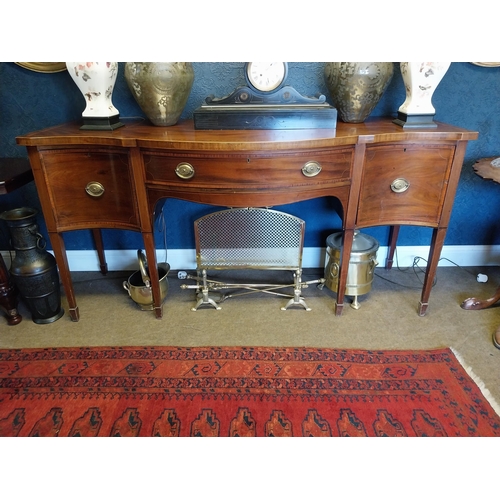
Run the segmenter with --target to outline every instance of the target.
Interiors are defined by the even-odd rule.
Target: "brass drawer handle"
[[[103,195],[105,190],[103,185],[101,183],[93,181],[94,182],[89,182],[86,187],[85,190],[90,196],[95,197],[99,197]]]
[[[313,177],[317,175],[321,172],[322,168],[320,164],[318,162],[314,161],[307,161],[302,168],[302,173],[307,177]]]
[[[194,167],[190,164],[186,162],[182,162],[177,165],[177,166],[175,170],[176,175],[180,178],[183,179],[189,179],[193,177],[195,173],[195,171]]]
[[[391,190],[396,193],[402,193],[406,191],[410,186],[410,182],[403,178],[396,178],[391,184]]]

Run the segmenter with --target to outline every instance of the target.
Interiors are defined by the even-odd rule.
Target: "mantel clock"
[[[286,79],[288,75],[288,64],[284,62],[246,62],[244,70],[246,84],[235,89],[230,95],[220,98],[210,96],[206,98],[204,104],[194,111],[194,121],[195,129],[207,130],[270,129],[300,129],[323,128],[336,129],[337,110],[326,102],[326,98],[323,94],[316,97],[305,97],[292,87],[286,84]]]

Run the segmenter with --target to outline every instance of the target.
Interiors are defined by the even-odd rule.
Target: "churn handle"
[[[150,288],[150,279],[146,270],[146,259],[142,251],[138,249],[137,253],[139,264],[142,279],[146,287]]]

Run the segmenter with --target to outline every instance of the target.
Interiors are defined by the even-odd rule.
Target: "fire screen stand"
[[[187,279],[194,279],[197,283],[193,285],[182,285],[181,289],[196,289],[198,300],[192,310],[196,311],[201,305],[209,305],[220,311],[219,303],[230,297],[252,293],[262,292],[290,298],[282,310],[286,310],[291,306],[298,305],[309,311],[310,309],[301,295],[301,290],[314,283],[324,283],[324,279],[302,282],[302,258],[305,222],[297,217],[281,212],[265,208],[240,208],[225,210],[213,213],[196,220],[194,224],[196,247],[197,276],[188,275]],[[293,271],[293,284],[226,283],[209,279],[207,270],[235,270],[237,269],[286,270]],[[213,292],[231,289],[246,290],[240,293],[220,294],[218,301],[213,298]],[[276,291],[293,286],[293,296]]]

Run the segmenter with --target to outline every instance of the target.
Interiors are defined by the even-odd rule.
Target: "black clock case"
[[[313,129],[317,128],[336,129],[337,117],[337,109],[326,103],[324,94],[313,98],[303,96],[290,86],[286,86],[272,93],[266,94],[257,93],[249,87],[245,86],[236,89],[231,95],[219,99],[212,96],[207,97],[204,104],[194,111],[194,128],[201,130],[221,130],[268,129],[273,130],[296,129]]]

